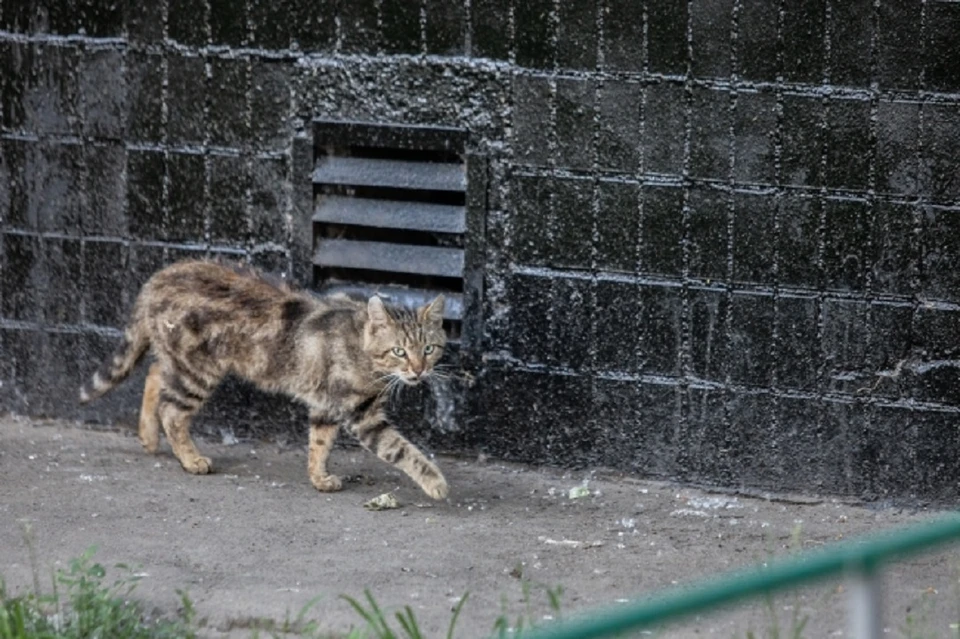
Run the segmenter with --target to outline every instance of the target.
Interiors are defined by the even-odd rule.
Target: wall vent
[[[376,292],[398,303],[418,306],[442,291],[447,299],[445,322],[452,341],[460,341],[465,311],[464,299],[468,241],[466,131],[454,128],[383,125],[366,123],[320,120],[314,121],[314,156],[313,185],[314,287],[321,291],[342,291],[369,294]]]

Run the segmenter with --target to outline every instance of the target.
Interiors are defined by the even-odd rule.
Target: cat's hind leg
[[[149,453],[154,453],[158,450],[159,440],[160,419],[158,413],[158,406],[162,381],[162,368],[159,362],[155,362],[150,367],[144,387],[141,409],[139,419],[138,435],[143,448]]]
[[[331,492],[340,490],[342,485],[340,478],[328,472],[326,464],[331,450],[338,434],[339,426],[312,414],[310,420],[308,471],[311,482],[318,490],[325,492]]]
[[[164,366],[158,398],[158,416],[175,455],[185,470],[193,474],[208,474],[214,469],[210,458],[201,455],[191,437],[189,431],[193,415],[200,409],[212,390],[215,384],[205,382],[202,377],[175,366]]]

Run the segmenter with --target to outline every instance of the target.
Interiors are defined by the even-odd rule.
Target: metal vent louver
[[[376,292],[398,303],[421,305],[442,291],[447,299],[445,321],[452,338],[459,339],[464,306],[465,235],[467,227],[464,150],[466,131],[450,128],[381,125],[364,123],[319,120],[314,122],[315,164],[312,178],[314,187],[314,285],[322,291]]]

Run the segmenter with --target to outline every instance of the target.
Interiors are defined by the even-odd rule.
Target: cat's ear
[[[443,294],[437,296],[434,300],[419,309],[419,318],[421,322],[430,323],[437,325],[442,325],[445,301]]]
[[[369,320],[374,325],[380,326],[385,325],[389,322],[389,317],[383,302],[379,296],[375,295],[369,298],[367,306]]]

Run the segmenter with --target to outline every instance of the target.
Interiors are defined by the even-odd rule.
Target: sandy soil
[[[150,610],[162,615],[176,610],[178,588],[188,589],[209,636],[249,637],[252,624],[293,615],[310,599],[321,596],[310,616],[340,634],[359,621],[339,594],[359,596],[366,587],[390,610],[410,604],[425,630],[435,637],[445,630],[452,606],[465,590],[471,593],[459,625],[461,637],[486,636],[502,611],[540,621],[551,615],[544,587],[563,586],[563,614],[617,602],[803,548],[930,518],[934,512],[873,508],[820,496],[753,498],[603,473],[572,473],[473,460],[439,458],[452,488],[449,501],[431,504],[408,479],[358,448],[335,450],[331,467],[348,480],[342,493],[318,494],[307,481],[304,447],[279,448],[276,444],[201,442],[201,451],[212,456],[218,473],[198,478],[184,473],[165,445],[158,456],[145,455],[131,432],[94,432],[68,423],[0,418],[0,573],[14,591],[28,588],[33,579],[22,527],[30,524],[45,585],[51,571],[95,544],[101,564],[132,563],[144,576],[136,592]],[[940,552],[890,567],[886,582],[888,636],[911,636],[910,623],[932,636],[955,636],[949,625],[960,616],[957,553]],[[768,610],[761,602],[673,625],[653,634],[664,637],[743,636],[749,629],[766,637],[772,609],[781,632],[789,629],[791,615],[809,618],[804,637],[846,636],[845,598],[841,581],[831,581],[777,597]],[[364,501],[391,490],[403,507],[375,513],[362,508]],[[521,575],[532,584],[530,612],[525,612]],[[568,491],[588,480],[589,496],[570,500]]]

